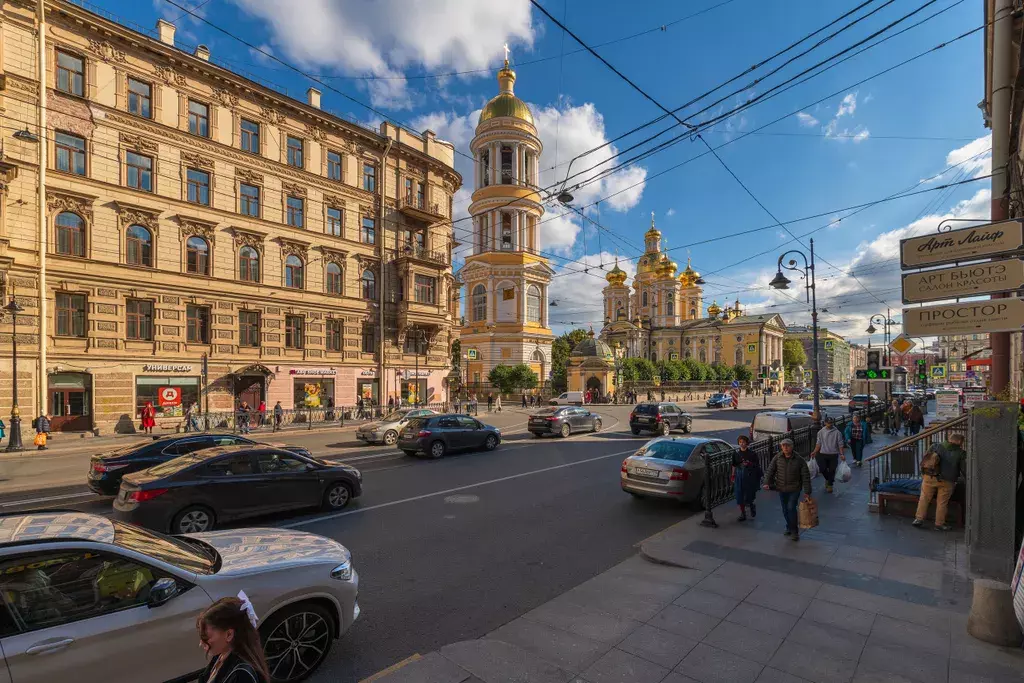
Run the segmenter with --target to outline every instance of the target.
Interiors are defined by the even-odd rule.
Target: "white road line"
[[[57,500],[61,500],[74,498],[93,497],[99,497],[94,492],[84,492],[83,493],[71,494],[43,497],[33,499],[29,499],[0,503],[0,507],[12,507],[22,505],[32,504]]]
[[[342,517],[354,515],[437,496],[445,495],[478,487],[513,480],[524,477],[589,463],[601,460],[633,453],[635,449],[628,450],[604,455],[582,460],[543,468],[453,488],[429,493],[349,511],[336,513],[282,525],[281,528],[294,528]]]

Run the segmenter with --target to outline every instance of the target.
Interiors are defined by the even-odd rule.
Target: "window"
[[[129,187],[149,192],[153,192],[152,183],[152,158],[148,156],[143,155],[133,152],[127,152],[126,156],[127,176],[127,183]]]
[[[285,318],[285,346],[288,348],[299,349],[303,348],[303,317],[290,315]]]
[[[535,285],[531,285],[527,291],[527,322],[540,323],[541,319],[541,300],[540,289]]]
[[[201,476],[208,477],[234,477],[254,474],[250,454],[246,453],[242,454],[219,458],[207,464],[201,471]]]
[[[187,171],[187,198],[189,202],[205,205],[209,205],[210,176],[208,172],[190,168]]]
[[[327,263],[326,272],[326,289],[329,294],[341,295],[343,293],[342,274],[342,268],[336,263]]]
[[[326,213],[327,217],[327,233],[334,236],[343,236],[343,212],[341,209],[333,208],[328,208]]]
[[[260,257],[259,253],[255,248],[248,246],[244,246],[239,251],[239,279],[243,281],[252,282],[260,282]]]
[[[666,314],[670,316],[674,315],[674,302],[673,298],[671,294],[669,294],[666,301]]]
[[[129,113],[146,118],[151,118],[151,85],[130,77],[128,79],[128,107]]]
[[[126,338],[138,340],[153,340],[153,302],[148,300],[129,299],[126,303]]]
[[[257,454],[257,462],[259,472],[265,474],[295,472],[306,472],[309,468],[305,462],[294,457],[282,453],[272,452],[262,452]]]
[[[472,321],[484,321],[486,318],[486,305],[487,299],[485,285],[479,284],[473,289],[472,298]]]
[[[644,307],[648,306],[648,293],[647,291],[643,291],[642,296],[642,304],[640,304]]]
[[[485,187],[490,184],[490,164],[489,151],[481,151],[480,161],[481,159],[481,165],[482,185]]]
[[[56,332],[57,336],[80,337],[86,337],[86,294],[56,293]]]
[[[415,297],[415,301],[419,303],[434,304],[436,299],[436,278],[422,275],[415,275],[414,279]]]
[[[480,225],[480,244],[481,252],[489,251],[491,248],[489,225],[489,217],[485,214],[480,216],[479,215]]]
[[[80,97],[84,96],[84,59],[58,50],[57,55],[57,89],[63,92]]]
[[[239,212],[243,215],[259,218],[260,214],[260,188],[256,186],[242,183],[239,187],[239,195],[240,201]]]
[[[375,236],[376,234],[375,219],[371,217],[363,217],[362,220],[360,235],[360,241],[365,244],[375,244],[376,240]]]
[[[209,245],[203,237],[193,236],[186,241],[186,270],[190,273],[205,275],[209,275]]]
[[[300,168],[304,168],[303,157],[303,140],[299,138],[288,136],[286,145],[287,147],[287,161],[288,165]]]
[[[511,250],[513,246],[512,214],[506,212],[501,214],[501,241],[500,248],[503,250]]]
[[[326,347],[328,351],[333,351],[338,352],[342,351],[343,327],[345,321],[337,319],[328,319],[326,329]]]
[[[418,208],[425,209],[425,187],[423,182],[416,182],[416,193],[415,204]]]
[[[55,166],[57,170],[84,176],[86,172],[86,143],[83,138],[64,133],[59,132],[55,133]]]
[[[241,119],[240,126],[240,148],[244,151],[255,154],[259,154],[261,150],[260,143],[260,127],[258,123],[247,119]]]
[[[210,311],[209,307],[190,305],[186,305],[187,332],[187,343],[210,344]]]
[[[294,227],[302,228],[304,224],[304,200],[299,197],[288,196],[286,201],[287,207],[287,224]]]
[[[404,179],[405,199],[407,204],[412,204],[413,200],[413,181],[409,178]]]
[[[364,353],[369,353],[371,354],[376,352],[376,327],[370,324],[364,324],[362,328],[361,337],[361,351]]]
[[[342,181],[343,176],[342,175],[343,170],[341,154],[331,151],[327,152],[327,176],[329,180]]]
[[[85,222],[79,215],[69,212],[62,212],[56,218],[56,250],[58,254],[81,257],[85,257]]]
[[[404,232],[404,241],[406,246],[414,250],[418,254],[422,253],[425,248],[425,235],[422,231],[407,229]]]
[[[239,310],[239,345],[243,347],[248,347],[252,348],[260,346],[260,315],[259,311]]]
[[[126,243],[126,261],[129,265],[133,265],[149,267],[153,267],[152,244],[152,236],[150,230],[141,226],[134,225],[128,228]]]
[[[288,255],[285,261],[285,287],[303,289],[303,262],[297,255]]]
[[[376,168],[374,164],[370,163],[363,163],[363,189],[370,192],[375,192],[376,184]]]
[[[511,184],[514,182],[513,167],[513,151],[511,147],[503,146],[501,149],[501,184]]]
[[[189,100],[189,132],[194,135],[205,137],[209,137],[209,109],[208,105],[198,102]]]
[[[362,298],[369,300],[376,300],[376,295],[375,276],[373,272],[367,269],[363,273],[361,279]]]

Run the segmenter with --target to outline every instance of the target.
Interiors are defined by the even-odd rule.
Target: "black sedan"
[[[200,450],[217,446],[256,445],[254,440],[235,434],[211,433],[194,433],[188,434],[155,438],[151,440],[126,446],[91,457],[87,481],[90,489],[101,495],[112,496],[117,494],[122,477]],[[295,446],[283,446],[284,450],[306,456],[312,455],[307,449]]]
[[[588,431],[597,432],[602,428],[602,416],[581,407],[565,406],[561,407],[557,406],[543,409],[533,414],[528,421],[528,429],[535,437],[540,437],[546,434],[556,434],[567,438],[571,433]]]
[[[731,396],[723,393],[718,393],[713,395],[706,400],[706,407],[712,408],[731,407]]]
[[[431,458],[442,458],[448,451],[463,450],[494,450],[501,443],[501,434],[499,429],[481,422],[469,416],[460,414],[449,414],[415,418],[409,421],[399,434],[398,446],[406,455],[415,456],[422,453]]]
[[[354,468],[341,464],[333,465],[321,460],[270,446],[255,444],[202,449],[124,477],[113,504],[115,516],[124,521],[163,532],[178,534],[208,531],[220,524],[242,518],[308,508],[340,510],[361,494],[361,473]]]

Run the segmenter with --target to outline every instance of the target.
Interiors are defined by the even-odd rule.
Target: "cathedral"
[[[644,236],[645,250],[637,262],[637,271],[631,286],[627,284],[628,274],[617,265],[605,276],[608,284],[603,290],[604,324],[598,338],[610,346],[616,356],[646,358],[652,361],[693,359],[702,363],[749,366],[756,377],[761,366],[771,366],[773,375],[769,385],[780,390],[783,383],[782,350],[786,324],[778,314],[751,315],[744,312],[738,299],[723,310],[715,301],[704,310],[703,280],[688,261],[682,273],[663,249],[661,232],[656,228],[652,214],[651,226]]]

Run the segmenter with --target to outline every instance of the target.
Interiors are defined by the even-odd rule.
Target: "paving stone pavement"
[[[380,683],[1019,683],[1024,682],[1024,650],[993,647],[966,634],[971,584],[965,572],[962,534],[915,530],[905,518],[883,517],[867,512],[867,470],[854,470],[854,479],[829,496],[820,491],[821,479],[815,481],[821,527],[803,534],[798,544],[784,537],[781,512],[775,494],[762,493],[756,519],[740,524],[731,505],[714,510],[718,528],[701,527],[699,515],[677,524],[642,543],[639,554],[478,639],[452,644],[373,681]],[[878,437],[871,452],[888,441]]]

